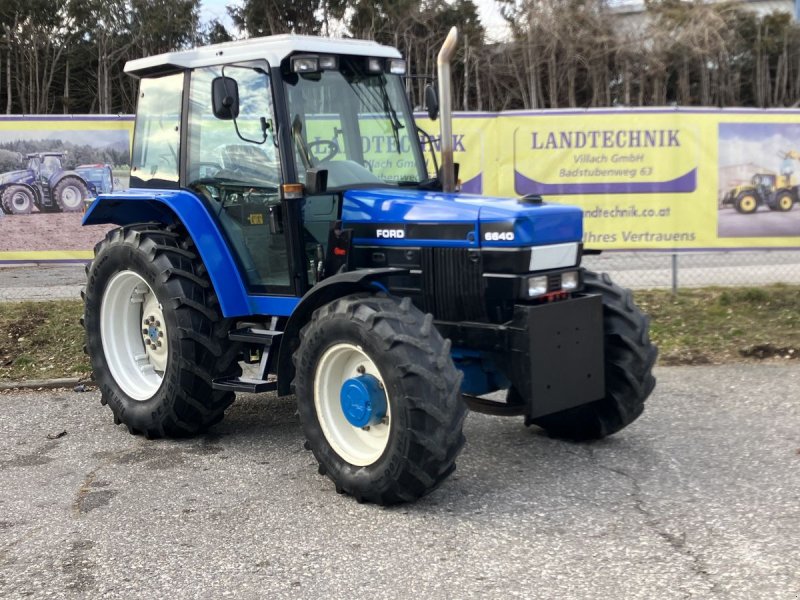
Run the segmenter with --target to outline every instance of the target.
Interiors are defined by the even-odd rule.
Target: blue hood
[[[33,177],[32,172],[28,170],[16,170],[14,171],[7,172],[0,174],[0,185],[5,184],[22,182],[27,183],[32,183]]]
[[[438,246],[461,247],[517,247],[582,241],[582,210],[578,207],[543,203],[539,204],[520,203],[517,199],[454,193],[442,193],[390,188],[367,190],[350,190],[345,192],[342,219],[346,226],[353,229],[355,243],[402,246]]]

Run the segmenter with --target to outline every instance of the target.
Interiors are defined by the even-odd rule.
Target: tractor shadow
[[[503,513],[514,514],[521,510],[561,511],[566,504],[614,504],[637,490],[637,478],[652,471],[655,463],[651,440],[635,424],[614,436],[592,443],[572,443],[550,438],[539,428],[525,428],[520,417],[494,417],[470,412],[463,430],[468,441],[457,461],[457,469],[438,489],[415,503],[386,508],[364,505],[364,509],[434,513],[448,516]],[[304,438],[297,415],[295,397],[279,398],[273,394],[240,394],[221,422],[204,435],[186,440],[158,441],[149,451],[160,464],[179,448],[190,464],[194,455],[213,455],[228,460],[264,464],[288,461],[287,467],[306,483],[300,484],[304,489],[313,488],[321,495],[320,502],[340,501],[344,498],[336,494],[330,481],[317,474],[313,457],[303,448]]]

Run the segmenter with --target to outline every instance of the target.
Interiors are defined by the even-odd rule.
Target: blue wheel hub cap
[[[376,425],[385,417],[387,408],[386,396],[377,378],[369,374],[365,374],[348,379],[343,383],[340,394],[341,406],[344,414],[348,422],[355,427],[362,427]]]

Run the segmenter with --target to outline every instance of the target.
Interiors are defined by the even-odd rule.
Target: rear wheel
[[[3,209],[9,214],[31,214],[34,204],[34,195],[29,188],[21,185],[11,185],[4,190],[0,199]]]
[[[58,208],[63,212],[81,212],[84,208],[84,200],[89,197],[89,191],[85,183],[80,178],[68,176],[64,178],[55,185],[53,189],[53,197]]]
[[[308,446],[318,461],[320,473],[332,478],[338,492],[352,494],[357,500],[386,504],[415,500],[436,488],[455,468],[455,460],[464,442],[462,427],[466,409],[460,397],[460,375],[450,359],[450,344],[441,338],[433,324],[431,315],[424,315],[406,299],[401,302],[386,296],[354,295],[337,300],[318,309],[301,333],[300,347],[294,356],[296,372],[295,386],[298,400],[298,410]]]
[[[134,226],[113,230],[95,249],[95,259],[87,270],[84,320],[88,351],[96,381],[102,395],[101,402],[111,408],[116,423],[124,423],[131,433],[141,433],[151,437],[192,435],[223,419],[224,410],[233,402],[234,393],[212,390],[213,378],[239,375],[238,347],[227,340],[229,323],[221,317],[217,300],[203,264],[195,252],[191,240],[174,230],[153,226]]]
[[[654,388],[656,382],[651,372],[657,356],[657,348],[649,340],[649,320],[634,303],[631,291],[614,284],[608,275],[584,271],[585,292],[602,295],[603,309],[606,395],[603,399],[563,411],[531,420],[530,424],[541,426],[549,435],[578,441],[602,438],[623,429],[642,414],[645,401]]]

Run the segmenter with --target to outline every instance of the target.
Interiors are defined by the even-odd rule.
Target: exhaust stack
[[[455,180],[453,150],[451,72],[450,62],[455,52],[458,35],[456,27],[452,27],[447,36],[438,54],[437,61],[440,120],[441,177],[443,192],[455,192]]]

